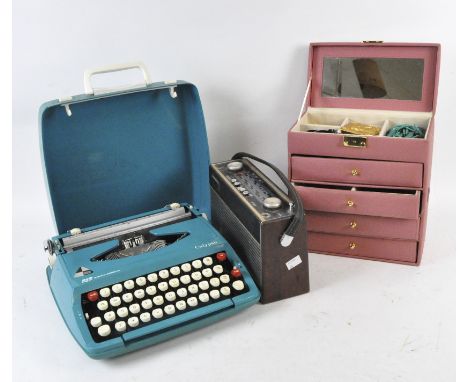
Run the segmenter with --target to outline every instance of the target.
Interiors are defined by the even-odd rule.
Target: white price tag
[[[289,270],[290,270],[302,263],[302,260],[300,256],[298,254],[297,256],[293,258],[287,262],[285,263],[288,269]]]

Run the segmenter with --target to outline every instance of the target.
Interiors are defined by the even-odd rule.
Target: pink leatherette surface
[[[308,247],[311,252],[416,265],[421,262],[426,230],[435,124],[434,120],[437,98],[440,58],[440,44],[399,43],[312,43],[310,47],[308,75],[311,86],[306,98],[306,107],[432,112],[433,116],[429,125],[425,138],[418,139],[372,136],[367,138],[367,147],[347,147],[343,145],[344,137],[339,134],[325,134],[289,130],[288,135],[289,175],[303,199],[308,227]],[[418,58],[424,60],[422,98],[418,101],[405,100],[321,97],[324,57],[357,57]],[[352,170],[357,170],[358,174],[353,176]]]
[[[293,156],[291,160],[292,181],[297,182],[311,179],[324,182],[337,182],[376,185],[404,187],[413,188],[422,187],[423,169],[423,165],[419,163],[390,162],[386,161],[353,160],[328,158]]]
[[[333,235],[311,232],[308,237],[308,248],[316,251],[325,253],[346,255],[351,257],[391,260],[401,262],[415,263],[417,254],[417,241],[395,240],[388,240],[380,238],[358,238],[351,236],[337,235]],[[355,249],[350,249],[354,243]]]
[[[378,237],[389,239],[401,239],[417,241],[419,232],[419,219],[403,219],[387,218],[370,216],[320,212],[315,211],[312,213],[307,213],[306,216],[308,231],[346,235]]]
[[[327,212],[334,212],[346,214],[354,214],[405,219],[417,219],[419,215],[420,192],[416,191],[412,194],[388,193],[384,192],[358,191],[312,187],[306,186],[295,186],[302,199],[305,209],[309,210]]]

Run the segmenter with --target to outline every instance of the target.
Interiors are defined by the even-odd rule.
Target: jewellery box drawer
[[[306,155],[345,158],[368,159],[388,161],[396,161],[420,163],[425,162],[430,154],[430,151],[428,139],[413,139],[382,137],[366,137],[366,147],[348,147],[344,145],[345,135],[337,134],[324,134],[290,130],[288,134],[288,152],[293,155]]]
[[[356,160],[332,158],[292,156],[291,161],[291,173],[293,181],[310,181],[369,184],[374,185],[417,188],[422,187],[423,165],[419,163],[412,163],[364,160]]]
[[[334,235],[310,232],[308,233],[308,247],[309,251],[369,258],[397,261],[415,263],[417,256],[417,241],[376,239],[372,238],[357,237],[344,235]]]
[[[296,185],[296,188],[302,199],[305,210],[340,213],[356,215],[364,215],[406,219],[416,219],[419,217],[420,202],[420,191],[414,190],[394,190],[359,188],[355,191],[345,187],[323,187],[316,185],[312,186]]]
[[[378,237],[382,238],[395,239],[418,240],[419,226],[419,219],[402,219],[388,218],[360,215],[339,214],[335,213],[317,212],[306,212],[306,218],[308,230],[316,232],[361,236]]]

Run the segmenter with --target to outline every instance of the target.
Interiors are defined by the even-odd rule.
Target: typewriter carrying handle
[[[144,63],[140,62],[136,62],[132,63],[111,65],[99,68],[86,70],[84,73],[84,83],[85,93],[91,95],[102,94],[139,88],[147,86],[151,83],[150,75]],[[110,73],[120,71],[130,70],[131,69],[140,69],[144,79],[144,83],[133,85],[129,85],[122,87],[107,89],[101,89],[93,88],[91,81],[92,76],[99,74]]]

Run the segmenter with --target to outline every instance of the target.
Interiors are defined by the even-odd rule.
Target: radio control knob
[[[263,206],[268,209],[276,209],[280,207],[281,207],[282,202],[279,198],[275,197],[267,197],[269,198],[265,198],[263,202]]]
[[[243,163],[238,161],[234,161],[227,164],[227,166],[228,170],[233,171],[238,171],[242,169],[243,167]]]

